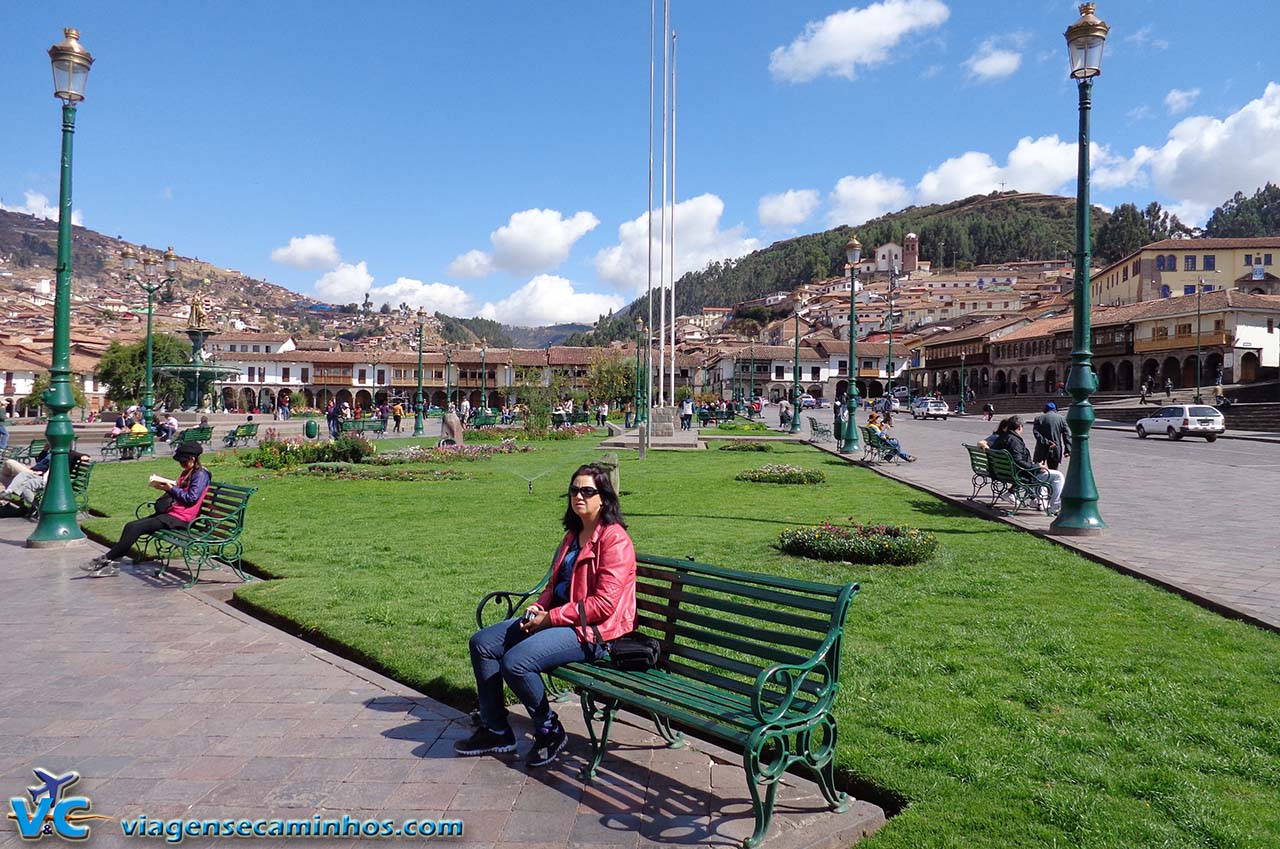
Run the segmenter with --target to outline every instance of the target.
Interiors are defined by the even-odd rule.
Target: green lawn
[[[1222,617],[1006,526],[977,519],[908,488],[800,445],[781,444],[768,456],[745,452],[653,453],[643,463],[624,451],[621,468],[624,510],[637,550],[830,582],[861,581],[847,630],[839,716],[841,770],[899,795],[911,804],[868,842],[869,849],[939,847],[1275,847],[1280,830],[1280,638]],[[473,480],[425,483],[344,481],[268,476],[226,460],[215,460],[214,477],[260,487],[249,507],[246,556],[260,571],[281,578],[241,589],[242,599],[354,650],[397,678],[462,708],[474,698],[466,647],[477,599],[492,588],[524,588],[542,577],[559,537],[564,488],[574,467],[599,455],[591,440],[544,443],[535,452],[464,464]],[[917,525],[938,535],[944,548],[931,563],[911,568],[844,566],[794,559],[771,548],[778,532],[789,525],[847,518]],[[112,536],[148,494],[146,475],[174,467],[172,460],[102,464],[94,471],[91,505],[112,515],[86,523],[91,530]],[[735,482],[734,474],[765,462],[790,462],[827,472],[827,483],[804,488]],[[544,473],[531,496],[524,478]]]

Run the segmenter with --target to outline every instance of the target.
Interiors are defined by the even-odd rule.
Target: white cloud
[[[744,226],[740,225],[724,230],[720,229],[720,220],[724,211],[724,202],[715,194],[704,194],[679,203],[674,207],[676,255],[674,265],[677,279],[686,272],[704,268],[709,261],[739,257],[759,248],[759,240],[744,236]],[[600,278],[625,291],[636,292],[646,289],[648,275],[648,214],[643,212],[640,216],[619,226],[619,244],[599,251],[594,260],[594,266]],[[659,279],[658,269],[661,209],[655,209],[653,223],[653,279],[656,287]]]
[[[477,250],[471,251],[456,258],[449,266],[450,273],[459,276],[484,276],[496,268],[520,274],[534,273],[556,267],[567,259],[573,244],[600,224],[598,218],[588,211],[581,211],[566,219],[559,210],[548,209],[530,209],[512,214],[507,224],[492,232],[489,237],[495,249],[491,255]]]
[[[1269,82],[1262,96],[1221,120],[1206,116],[1187,117],[1172,128],[1164,145],[1154,150],[1139,149],[1135,156],[1141,155],[1151,174],[1155,187],[1162,193],[1175,199],[1187,213],[1187,223],[1202,221],[1205,214],[1238,190],[1250,194],[1280,173],[1280,147],[1273,142],[1280,131],[1280,84]],[[1199,216],[1190,213],[1197,209],[1201,210]]]
[[[481,317],[518,326],[538,326],[571,322],[594,323],[599,316],[623,307],[625,299],[616,295],[576,292],[572,281],[556,275],[539,274],[502,301],[486,303],[476,314]]]
[[[985,152],[971,151],[948,159],[925,174],[917,185],[918,199],[920,203],[939,203],[997,190],[1016,190],[1026,192],[1054,192],[1076,176],[1076,144],[1061,141],[1056,134],[1037,138],[1023,137],[1009,154],[1005,166],[999,166],[991,156]]]
[[[390,285],[370,289],[369,292],[375,304],[388,303],[395,307],[404,302],[415,308],[423,308],[430,312],[439,311],[452,316],[469,316],[473,310],[472,297],[460,287],[438,282],[426,283],[420,280],[406,277],[399,277]]]
[[[272,261],[303,270],[334,269],[341,261],[341,255],[337,248],[333,236],[320,234],[307,234],[303,236],[291,238],[288,245],[274,249],[270,254]]]
[[[884,177],[880,172],[867,176],[845,176],[839,180],[829,198],[830,206],[827,219],[832,226],[847,224],[856,226],[876,217],[911,204],[911,192],[900,179]]]
[[[1168,41],[1162,38],[1152,38],[1151,33],[1152,27],[1148,25],[1141,28],[1132,34],[1125,37],[1126,42],[1134,43],[1141,48],[1149,47],[1154,50],[1164,51],[1170,46]]]
[[[362,261],[356,264],[341,263],[334,269],[323,275],[315,284],[316,292],[325,299],[340,304],[361,301],[365,293],[370,290],[374,278],[368,272],[366,262]]]
[[[12,212],[23,213],[47,220],[58,221],[59,211],[57,207],[49,204],[49,199],[46,195],[29,190],[24,193],[24,204],[20,206],[11,206],[0,203],[0,209]],[[75,226],[83,226],[83,216],[81,210],[72,209],[71,223]]]
[[[451,276],[469,278],[476,278],[486,276],[494,271],[492,257],[481,250],[472,250],[455,258],[448,267],[447,271]]]
[[[831,14],[821,21],[812,21],[806,24],[804,32],[788,46],[775,48],[770,55],[770,71],[774,79],[785,82],[807,82],[825,74],[854,80],[858,66],[872,67],[890,59],[896,46],[911,32],[938,27],[948,19],[950,11],[941,0],[883,0],[863,8],[853,8]]]
[[[994,81],[1014,74],[1020,66],[1022,55],[1019,51],[1000,45],[1005,39],[992,38],[983,41],[976,52],[963,63],[969,70],[971,77],[981,82]]]
[[[1200,95],[1201,90],[1197,88],[1185,90],[1175,88],[1170,90],[1164,99],[1164,103],[1170,115],[1177,115],[1189,109]]]
[[[820,203],[818,190],[806,189],[804,190],[788,190],[784,192],[765,196],[759,201],[758,214],[761,225],[767,228],[784,229],[795,227],[807,220]]]
[[[1153,117],[1153,111],[1150,106],[1144,105],[1139,105],[1127,111],[1125,116],[1131,121],[1135,121],[1145,120]]]

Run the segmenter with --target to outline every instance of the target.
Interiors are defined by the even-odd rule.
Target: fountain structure
[[[211,394],[210,389],[215,382],[228,376],[241,373],[239,368],[207,364],[204,355],[205,340],[219,332],[207,325],[201,294],[197,292],[192,299],[188,324],[185,331],[192,345],[191,362],[184,364],[169,364],[155,365],[152,371],[177,376],[184,383],[184,394],[181,411],[208,411],[212,406],[209,401]]]

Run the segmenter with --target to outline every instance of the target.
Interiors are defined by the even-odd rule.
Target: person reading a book
[[[93,577],[108,577],[117,575],[120,562],[140,537],[162,529],[185,528],[197,517],[211,481],[211,474],[200,463],[201,447],[199,443],[184,443],[173,453],[173,459],[181,465],[182,471],[176,481],[152,474],[148,485],[164,493],[156,501],[154,515],[128,522],[123,529],[119,541],[105,553],[81,567]]]

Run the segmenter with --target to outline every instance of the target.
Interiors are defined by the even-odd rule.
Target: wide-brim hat
[[[197,442],[188,442],[181,445],[174,451],[173,458],[180,461],[185,457],[197,458],[202,454],[202,446]]]

